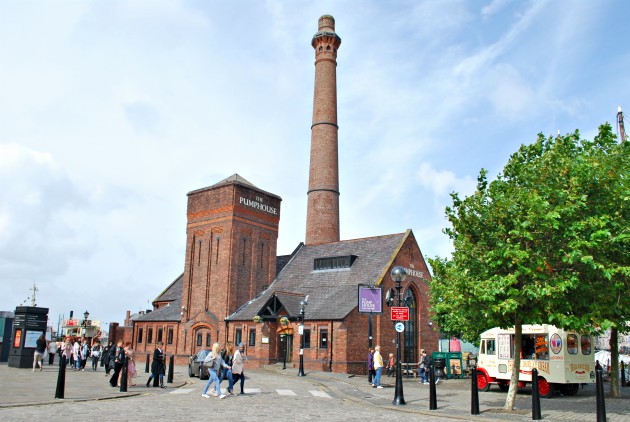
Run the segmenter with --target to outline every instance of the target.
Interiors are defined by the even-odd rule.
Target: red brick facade
[[[304,349],[304,370],[319,370],[359,374],[365,374],[368,343],[369,314],[359,314],[357,306],[344,320],[335,321],[325,320],[317,321],[305,320],[305,329],[310,331],[310,346]],[[428,311],[428,286],[425,280],[429,275],[426,264],[414,236],[410,234],[391,261],[389,267],[377,285],[383,288],[383,293],[396,286],[390,275],[392,269],[397,266],[405,268],[409,274],[401,284],[401,297],[405,296],[410,289],[413,293],[414,303],[411,307],[412,326],[407,325],[403,336],[414,336],[412,356],[403,356],[403,362],[417,362],[421,348],[431,351],[438,351],[438,332],[430,322]],[[239,339],[236,330],[240,330],[240,340],[246,344],[249,360],[248,365],[255,366],[283,362],[280,331],[281,327],[278,321],[256,323],[252,321],[230,321],[229,325],[228,340],[237,343]],[[373,346],[381,345],[382,354],[395,353],[396,332],[390,317],[390,309],[384,306],[382,315],[373,315]],[[288,330],[284,330],[291,338],[291,350],[287,367],[297,367],[299,363],[300,339],[298,328],[299,323],[295,321],[290,323]],[[255,340],[253,346],[249,334],[251,329],[255,330]],[[327,340],[322,344],[322,330],[325,330]]]
[[[213,342],[226,340],[225,324],[224,319],[241,305],[251,299],[268,286],[275,279],[276,250],[280,212],[280,197],[240,184],[231,183],[189,193],[186,258],[182,298],[182,316],[177,339],[177,352],[191,354]]]

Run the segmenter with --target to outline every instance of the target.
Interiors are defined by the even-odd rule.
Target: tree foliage
[[[593,142],[581,139],[578,131],[564,136],[550,137],[539,136],[532,145],[524,145],[513,155],[495,180],[488,182],[486,170],[480,171],[476,191],[471,195],[461,199],[457,193],[451,193],[453,204],[445,210],[451,227],[444,230],[453,242],[454,250],[451,259],[439,258],[430,261],[434,274],[431,286],[431,306],[441,327],[448,333],[460,332],[468,340],[477,341],[480,333],[495,326],[508,327],[523,324],[551,324],[567,329],[594,331],[615,327],[622,331],[627,331],[626,321],[630,320],[630,247],[629,218],[630,190],[628,178],[630,174],[628,142],[618,143],[609,124],[601,126]]]

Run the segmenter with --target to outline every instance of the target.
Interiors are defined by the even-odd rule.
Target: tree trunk
[[[514,407],[516,394],[518,390],[521,356],[520,358],[520,353],[522,346],[522,323],[518,322],[515,325],[513,365],[509,388],[505,402],[504,409],[512,411]],[[498,349],[496,353],[500,353]]]
[[[611,330],[610,346],[611,348],[611,376],[610,380],[611,388],[611,397],[616,398],[620,398],[621,396],[619,384],[619,363],[618,330],[615,326]]]

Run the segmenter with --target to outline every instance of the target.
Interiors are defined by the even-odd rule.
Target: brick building
[[[330,15],[320,17],[318,29],[311,42],[315,52],[315,81],[305,243],[300,243],[290,256],[276,256],[281,197],[258,188],[237,174],[209,187],[188,193],[186,261],[183,274],[174,280],[153,302],[153,311],[134,317],[132,332],[134,347],[138,353],[154,350],[157,340],[165,343],[165,353],[175,355],[176,363],[184,363],[199,350],[210,348],[213,342],[245,342],[250,366],[281,362],[295,366],[300,352],[300,302],[308,298],[304,316],[304,368],[364,374],[368,347],[368,327],[372,319],[373,345],[380,344],[384,353],[395,352],[396,333],[386,307],[381,314],[366,315],[358,313],[358,286],[363,285],[381,287],[384,292],[395,286],[389,272],[396,266],[406,268],[408,275],[402,286],[402,294],[410,311],[410,320],[405,323],[403,362],[417,362],[420,348],[437,351],[438,333],[430,323],[427,299],[429,273],[423,255],[411,230],[397,234],[341,241],[339,224],[338,138],[336,84],[337,51],[342,41],[335,32],[335,21]]]

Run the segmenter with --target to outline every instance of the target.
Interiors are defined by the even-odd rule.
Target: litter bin
[[[444,358],[436,358],[434,360],[435,376],[439,378],[445,378],[445,372],[444,370],[446,366],[446,359]]]

